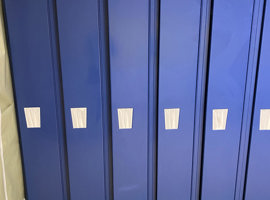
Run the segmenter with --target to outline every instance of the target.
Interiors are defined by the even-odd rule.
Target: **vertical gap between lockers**
[[[241,184],[243,184],[241,178],[241,174],[246,172],[242,172],[246,167],[245,157],[247,162],[247,158],[248,144],[246,149],[242,146],[245,145],[245,141],[242,141],[251,134],[251,129],[252,125],[251,121],[253,117],[253,112],[254,96],[254,92],[256,88],[256,80],[257,80],[256,76],[258,67],[257,63],[256,64],[255,70],[253,65],[254,61],[249,61],[255,59],[255,54],[259,53],[254,45],[256,45],[257,35],[258,29],[260,29],[259,35],[261,32],[261,23],[259,22],[260,14],[260,4],[265,0],[260,0],[258,1],[254,0],[253,5],[251,29],[248,60],[247,63],[248,70],[246,76],[246,81],[244,99],[242,117],[242,122],[238,153],[237,169],[235,183],[234,199],[240,199],[241,195],[243,198],[243,189],[241,192]],[[250,112],[247,111],[250,115],[250,119],[251,120],[247,119],[246,108],[251,103],[252,103]],[[246,99],[251,94],[253,95],[252,100]],[[248,79],[254,79],[249,76],[254,76],[251,74],[255,74],[254,81]],[[260,41],[261,35],[257,38],[259,38],[259,48],[260,46]],[[250,126],[246,129],[244,126]],[[256,62],[258,61],[258,54],[257,58]],[[253,87],[253,93],[251,92]],[[245,166],[243,169],[243,164]],[[248,133],[245,132],[248,130]],[[255,37],[254,34],[255,31]],[[252,62],[252,64],[249,63]]]
[[[160,20],[160,0],[149,0],[148,31],[148,152],[148,165],[147,163],[148,169],[147,168],[148,173],[147,182],[148,187],[147,190],[147,196],[148,200],[156,200],[157,198],[157,151],[158,129],[158,95],[159,63],[159,42]]]
[[[201,0],[200,9],[200,14],[199,37],[198,45],[197,68],[195,97],[194,124],[193,150],[192,161],[193,159],[192,166],[192,170],[190,199],[195,200],[199,199],[200,181],[200,177],[201,173],[200,173],[202,150],[203,124],[204,122],[204,111],[206,87],[207,64],[208,48],[209,34],[210,12],[210,4],[211,0]]]
[[[201,199],[202,191],[203,170],[204,166],[203,167],[204,159],[204,154],[205,138],[205,134],[206,120],[205,122],[206,117],[207,103],[208,89],[209,72],[209,68],[211,53],[212,32],[213,13],[214,5],[214,0],[210,0],[210,8],[209,13],[210,11],[209,28],[209,35],[207,53],[207,59],[206,64],[207,62],[206,73],[206,79],[205,88],[204,105],[204,109],[203,120],[204,118],[203,126],[201,151],[201,160],[200,167],[201,165],[200,174],[200,182],[199,195],[199,199]]]
[[[52,51],[53,74],[54,78],[55,89],[54,94],[55,92],[56,110],[57,118],[59,118],[57,123],[57,127],[61,132],[57,135],[58,139],[60,158],[62,184],[63,196],[68,200],[70,200],[70,186],[69,177],[68,158],[67,147],[66,130],[66,126],[64,106],[64,95],[62,77],[62,68],[60,54],[59,33],[58,29],[57,10],[57,4],[55,0],[48,0],[48,15],[49,19],[48,19],[50,31],[50,40],[51,44],[50,44]]]
[[[253,99],[253,103],[251,117],[250,129],[249,127],[250,132],[248,142],[248,150],[247,154],[246,167],[244,184],[243,195],[243,199],[245,199],[246,191],[246,187],[248,172],[248,167],[250,151],[251,145],[250,147],[252,136],[252,127],[254,116],[254,111],[256,98],[257,88],[257,84],[259,67],[261,54],[261,48],[262,40],[263,36],[264,24],[266,9],[266,0],[264,0],[263,10],[262,17],[260,35],[259,48],[258,52],[257,65],[256,72],[255,85]]]
[[[108,7],[108,0],[98,0],[98,14],[99,40],[100,62],[101,89],[102,99],[102,113],[103,135],[103,139],[104,173],[105,200],[114,200],[113,189],[113,166],[112,143],[112,124],[111,101],[110,68],[109,45],[109,30]]]

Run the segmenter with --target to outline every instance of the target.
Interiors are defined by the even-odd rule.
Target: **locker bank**
[[[270,83],[268,77],[270,73],[270,0],[2,0],[0,19],[0,200],[185,200],[270,200],[270,195]]]

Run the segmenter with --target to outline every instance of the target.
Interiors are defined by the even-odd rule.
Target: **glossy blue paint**
[[[196,87],[200,30],[201,0],[182,1],[168,0],[166,1],[161,1],[160,10],[160,40],[159,75],[159,89],[158,130],[158,168],[157,199],[161,200],[170,199],[190,199],[191,193],[192,174],[193,152],[194,127],[196,94]],[[179,128],[175,130],[165,130],[164,108],[180,108]]]
[[[205,135],[203,168],[202,181],[202,190],[201,199],[212,200],[223,200],[234,199],[236,179],[239,147],[242,119],[247,69],[253,7],[253,0],[214,0],[213,12],[209,68],[209,73],[206,115]],[[225,109],[228,108],[228,114],[226,128],[225,130],[212,130],[212,109]]]
[[[199,199],[201,153],[207,61],[208,39],[210,19],[210,0],[196,0],[184,1],[168,0],[164,1],[154,0],[76,0],[26,0],[22,2],[17,0],[4,0],[4,8],[6,12],[7,28],[17,107],[28,200],[38,200],[94,199],[101,200],[148,200]],[[263,5],[264,0],[213,0],[212,30],[210,44],[208,89],[206,107],[205,135],[202,176],[201,200],[214,200],[242,199],[243,195],[249,134],[259,46]],[[266,93],[270,90],[267,78],[269,62],[270,6],[268,1],[266,7],[262,45],[250,149],[249,166],[247,176],[246,199],[269,199],[268,185],[270,177],[270,161],[267,154],[270,139],[266,131],[259,131],[260,109],[270,109]],[[229,108],[226,131],[212,131],[212,109]],[[41,128],[27,129],[23,107],[41,107]],[[70,108],[87,107],[87,129],[73,129]],[[179,128],[175,130],[165,130],[164,108],[180,108]],[[132,129],[120,130],[118,126],[117,108],[133,108],[133,122]],[[65,145],[65,131],[66,129],[67,151]],[[70,179],[70,195],[67,186]],[[69,180],[67,176],[67,164],[69,171]],[[66,160],[66,150],[68,157],[68,164]],[[113,144],[111,153],[111,139]],[[113,170],[111,165],[113,156]]]
[[[270,86],[270,81],[269,76],[270,70],[269,66],[270,62],[270,21],[270,2],[265,0],[266,6],[265,11],[263,31],[259,63],[256,94],[255,100],[253,120],[250,146],[250,150],[248,168],[246,184],[246,188],[245,199],[249,200],[256,199],[265,200],[270,199],[269,183],[270,177],[270,161],[269,157],[270,145],[270,139],[269,130],[259,130],[260,124],[260,109],[270,109],[270,98],[269,94]]]
[[[54,43],[55,39],[55,28],[53,22],[52,5],[52,1],[30,0],[21,1],[17,0],[6,0],[4,4],[6,15],[11,61],[13,74],[16,99],[18,120],[20,133],[22,151],[26,186],[27,192],[27,199],[32,200],[63,200],[67,199],[66,186],[63,138],[63,123],[61,115],[61,102],[58,68],[58,62]],[[41,111],[41,128],[27,128],[24,113],[24,107],[40,107]]]
[[[109,0],[108,4],[109,18],[110,63],[111,65],[111,94],[112,112],[113,156],[114,200],[147,200],[147,188],[148,176],[147,172],[148,144],[148,34],[149,2],[144,0]],[[119,129],[118,124],[117,108],[133,108],[133,122],[132,129]]]
[[[81,199],[79,200],[94,199],[103,200],[109,194],[105,194],[104,159],[103,135],[104,131],[103,126],[101,87],[100,42],[99,9],[98,0],[79,0],[75,1],[57,0],[57,8],[59,31],[60,49],[64,96],[66,124],[66,130],[70,183],[70,191],[71,199]],[[87,128],[73,129],[70,108],[75,108],[78,107],[87,107]]]
[[[246,170],[247,166],[248,152],[249,140],[251,123],[252,119],[252,113],[254,102],[255,87],[256,81],[257,68],[257,64],[259,53],[261,33],[262,22],[262,18],[264,5],[264,0],[255,0],[254,3],[253,15],[251,37],[249,51],[249,55],[247,76],[246,81],[245,100],[243,108],[243,115],[241,131],[241,137],[239,151],[238,162],[236,183],[235,190],[235,200],[241,200],[243,199],[245,183]]]
[[[207,77],[207,67],[208,49],[210,25],[211,4],[211,0],[202,0],[201,2],[200,33],[198,55],[198,61],[197,82],[196,95],[195,116],[194,129],[193,154],[192,177],[191,196],[191,200],[196,200],[200,198],[201,169],[202,150],[203,140],[203,133],[205,102],[206,87]]]

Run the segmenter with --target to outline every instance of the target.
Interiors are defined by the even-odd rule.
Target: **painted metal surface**
[[[147,200],[148,176],[147,172],[148,156],[148,65],[148,32],[149,2],[144,0],[109,0],[108,4],[109,20],[110,61],[111,67],[111,92],[112,114],[113,165],[114,187],[114,199],[117,200]],[[119,129],[118,122],[118,114],[116,110],[120,108],[133,108],[133,123],[131,129]]]
[[[167,1],[161,1],[160,10],[160,44],[159,67],[158,127],[158,157],[157,192],[157,199],[161,200],[170,199],[189,199],[191,195],[192,172],[193,150],[194,128],[196,87],[198,55],[200,28],[200,22],[201,0],[182,1],[169,0]],[[170,115],[169,111],[179,111],[174,112]]]
[[[264,120],[267,120],[268,124],[270,120],[269,116],[263,114],[266,109],[270,109],[270,98],[269,94],[270,86],[270,81],[269,77],[270,69],[269,67],[270,63],[270,57],[269,59],[270,51],[270,1],[265,1],[266,3],[264,21],[261,47],[258,73],[256,94],[255,101],[253,119],[250,147],[249,159],[247,177],[246,182],[245,199],[249,200],[254,199],[258,199],[265,200],[270,199],[269,183],[270,177],[270,161],[269,157],[270,147],[270,131],[267,127],[263,127]]]
[[[239,144],[240,140],[245,89],[250,38],[253,7],[253,0],[242,0],[238,1],[230,0],[218,0],[213,2],[212,31],[211,35],[208,89],[207,100],[205,134],[204,153],[202,183],[202,190],[201,199],[213,200],[218,199],[223,200],[234,199],[238,158]],[[225,130],[212,130],[212,117],[213,109],[228,109],[227,121]]]
[[[51,21],[53,16],[51,12],[51,1],[33,0],[27,0],[23,1],[17,0],[8,0],[4,2],[6,14],[11,59],[14,82],[14,86],[16,94],[17,111],[22,149],[25,177],[27,192],[27,199],[32,200],[62,200],[67,199],[66,192],[64,165],[63,158],[62,139],[63,133],[61,116],[59,106],[60,105],[58,91],[59,81],[57,72],[58,64],[55,55],[55,48],[53,44],[54,39],[54,27]],[[40,107],[41,128],[27,128],[24,112],[24,107]]]
[[[211,0],[203,0],[201,3],[201,10],[200,29],[200,33],[198,55],[198,61],[197,82],[196,93],[195,118],[194,127],[193,158],[192,175],[191,200],[196,200],[200,198],[201,171],[202,148],[203,142],[203,133],[204,119],[205,101],[206,89],[205,89],[207,81],[208,50],[209,46],[210,30]]]
[[[249,140],[253,109],[256,80],[257,68],[257,64],[259,55],[261,32],[263,11],[264,5],[264,0],[255,0],[254,3],[253,15],[251,35],[249,51],[248,70],[247,72],[245,98],[243,109],[243,115],[241,131],[241,137],[239,151],[238,162],[237,175],[235,189],[235,200],[241,200],[243,199],[245,183],[245,178],[247,165],[248,153]]]
[[[78,199],[82,200],[91,199],[96,199],[101,200],[105,199],[104,164],[102,107],[101,86],[100,44],[99,39],[99,5],[97,0],[81,0],[73,1],[57,0],[57,7],[59,34],[61,63],[63,83],[64,101],[65,108],[67,147],[68,154],[70,185],[70,191],[71,199]],[[72,120],[71,109],[82,108],[87,109],[86,118],[86,125],[75,129],[72,124]]]
[[[108,0],[108,20],[107,15],[106,0],[58,0],[54,1],[28,0],[21,2],[17,0],[4,0],[17,105],[27,192],[27,199],[33,200],[95,199],[103,200],[112,198],[112,187],[115,200],[139,200],[156,199],[197,199],[199,194],[200,160],[200,151],[204,102],[204,88],[206,73],[206,57],[208,38],[210,0],[199,0],[181,1],[171,0],[163,1],[153,0]],[[202,177],[201,199],[242,199],[244,168],[247,144],[240,141],[248,137],[247,128],[250,124],[253,90],[255,84],[256,58],[260,28],[259,22],[255,23],[260,14],[263,0],[213,0],[212,28],[210,46],[209,76],[206,109],[206,119]],[[267,79],[269,60],[270,6],[268,1],[266,11],[254,114],[246,192],[246,199],[270,199],[267,187],[270,176],[270,161],[267,156],[269,141],[268,131],[269,124],[268,113],[270,108],[266,94],[269,89]],[[68,162],[65,163],[64,131],[66,129]],[[70,184],[70,198],[67,191],[66,168],[68,164]],[[112,118],[112,137],[110,133],[110,102]],[[113,142],[112,155],[110,155],[110,136]],[[111,103],[110,101],[109,74],[111,81]],[[159,138],[156,150],[156,131]],[[216,111],[227,111],[221,114]],[[113,169],[109,168],[112,161]],[[35,108],[33,113],[29,108]]]

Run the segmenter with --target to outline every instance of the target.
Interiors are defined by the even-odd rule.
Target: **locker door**
[[[66,191],[64,159],[62,144],[63,129],[60,105],[58,70],[58,65],[55,53],[54,33],[53,18],[51,6],[52,1],[34,0],[27,0],[23,1],[17,0],[4,0],[5,7],[10,49],[11,60],[13,75],[18,118],[21,140],[24,169],[27,193],[27,199],[32,200],[67,200]]]
[[[223,200],[234,199],[234,195],[235,189],[239,147],[243,110],[249,48],[253,6],[253,0],[215,0],[213,3],[212,27],[210,52],[208,90],[207,99],[204,152],[202,183],[202,189],[201,198],[207,200]]]
[[[161,1],[160,10],[160,46],[159,69],[159,80],[158,137],[158,172],[157,199],[161,200],[186,199],[190,199],[191,193],[192,167],[193,155],[194,124],[195,114],[195,101],[198,58],[198,53],[200,29],[200,12],[201,0],[180,1],[171,0]]]
[[[147,200],[147,155],[148,129],[148,35],[148,6],[149,2],[144,0],[109,0],[108,4],[109,14],[109,32],[110,48],[111,80],[112,125],[113,155],[114,197],[115,200]]]
[[[98,0],[77,0],[75,1],[57,0],[58,21],[59,29],[60,50],[63,85],[65,114],[66,120],[67,144],[69,168],[70,188],[71,199],[78,199],[82,200],[93,199],[101,200],[105,199],[104,178],[103,136],[102,119],[101,77],[100,52],[99,33]]]
[[[254,109],[253,121],[252,128],[248,169],[246,184],[246,190],[245,199],[249,200],[258,199],[262,200],[266,200],[270,199],[269,183],[270,177],[270,158],[269,154],[270,150],[270,123],[269,125],[270,117],[270,97],[269,93],[270,89],[270,81],[269,77],[270,71],[270,57],[269,59],[270,51],[270,1],[266,1],[265,16],[263,30],[261,49],[261,53],[259,61],[259,66],[257,82],[257,86]]]

